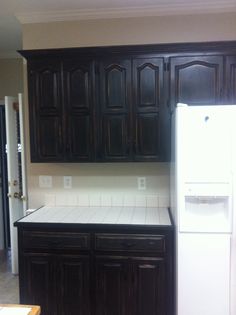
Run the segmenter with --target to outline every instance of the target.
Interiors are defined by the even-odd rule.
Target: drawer
[[[165,235],[153,235],[137,234],[133,235],[127,234],[95,234],[95,249],[97,250],[120,251],[118,250],[133,251],[146,251],[161,252],[165,252]]]
[[[90,249],[90,237],[89,233],[84,233],[62,232],[51,232],[31,231],[23,231],[23,248],[25,249],[29,248],[50,249]]]

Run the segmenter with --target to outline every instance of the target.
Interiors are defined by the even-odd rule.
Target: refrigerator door
[[[229,295],[230,285],[230,235],[224,234],[194,234],[180,233],[178,239],[178,249],[177,253],[178,257],[178,315],[230,315],[230,299]]]
[[[231,110],[222,110],[222,106],[200,106],[194,107],[183,107],[177,108],[177,143],[178,159],[182,171],[181,175],[183,182],[228,182],[230,177],[231,163]]]

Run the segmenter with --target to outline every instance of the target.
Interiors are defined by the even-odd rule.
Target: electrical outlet
[[[138,190],[146,190],[146,177],[138,177],[137,181],[138,185]]]
[[[39,187],[42,188],[52,188],[52,176],[40,175],[39,178]]]
[[[72,187],[72,177],[70,176],[65,176],[63,177],[64,187],[66,189],[71,189]]]

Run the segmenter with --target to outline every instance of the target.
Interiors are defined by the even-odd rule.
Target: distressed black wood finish
[[[64,142],[65,142],[63,126],[64,124],[63,117],[61,79],[61,63],[58,61],[47,60],[43,61],[29,61],[28,67],[29,99],[30,128],[31,154],[32,161],[36,160],[48,162],[53,161],[63,161],[64,157]]]
[[[94,124],[94,103],[93,88],[94,66],[93,62],[77,60],[77,59],[63,60],[64,93],[65,91],[64,115],[66,118],[66,133],[67,137],[65,146],[66,150],[65,159],[68,161],[90,161],[94,160],[95,151]]]
[[[171,58],[170,63],[171,87],[170,93],[172,109],[178,103],[185,103],[191,105],[215,105],[220,104],[223,96],[223,56],[192,56],[190,57],[179,57]]]
[[[100,88],[100,96],[101,100],[100,107],[100,119],[101,141],[101,145],[100,143],[102,160],[109,161],[127,161],[131,160],[132,149],[130,145],[131,121],[131,60],[127,60],[111,60],[101,61],[99,66],[100,70],[99,74]]]
[[[31,149],[31,158],[33,162],[98,162],[143,161],[168,161],[170,154],[170,115],[178,102],[187,103],[191,105],[199,105],[232,104],[236,102],[235,81],[235,75],[236,41],[227,42],[195,43],[99,47],[34,50],[19,51],[28,61],[29,107],[30,113]]]
[[[147,226],[75,224],[59,224],[21,223],[14,224],[18,226],[19,260],[20,303],[39,304],[42,308],[42,315],[127,315],[174,315],[174,268],[173,264],[174,258],[174,231],[172,226]],[[72,246],[69,246],[68,239],[72,237]]]

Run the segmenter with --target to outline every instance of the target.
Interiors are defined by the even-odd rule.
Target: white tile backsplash
[[[88,207],[89,205],[89,195],[87,194],[81,194],[79,195],[78,196],[78,204],[79,206],[83,206]]]
[[[136,195],[135,198],[135,207],[146,207],[146,196],[144,195]]]
[[[56,196],[53,194],[45,194],[45,205],[50,206],[55,206],[56,202],[56,198],[55,200]]]
[[[112,206],[114,207],[118,206],[116,207],[123,207],[124,203],[123,204],[124,198],[124,196],[119,194],[117,195],[112,195]]]
[[[69,206],[77,206],[77,195],[75,194],[67,194],[66,197],[66,205]]]
[[[170,204],[170,200],[169,196],[160,196],[158,197],[159,203],[159,207],[169,207]]]
[[[158,197],[157,195],[147,195],[146,198],[146,203],[147,207],[157,207],[159,206]]]
[[[133,195],[125,195],[124,198],[124,205],[125,207],[134,206],[135,204],[135,196]]]
[[[92,194],[93,195],[89,195],[89,205],[90,207],[94,207],[98,206],[98,208],[101,204],[101,197],[100,195]]]
[[[60,205],[65,206],[67,205],[66,197],[66,194],[60,193],[62,194],[57,194],[56,196],[56,200],[55,205],[57,206],[62,206]]]
[[[101,195],[101,206],[108,207],[110,207],[112,204],[112,196],[110,195]]]
[[[169,207],[169,196],[157,195],[158,194],[149,195],[137,194],[139,195],[127,194],[95,194],[93,193],[89,194],[63,193],[62,192],[55,194],[45,194],[44,198],[45,202],[43,205],[43,203],[40,205],[53,206],[72,206],[95,207],[101,207],[99,206],[108,207],[145,207],[149,208],[164,207]]]

